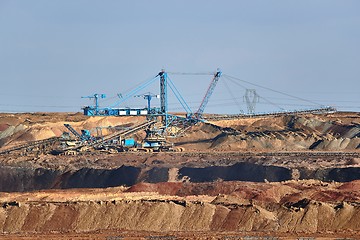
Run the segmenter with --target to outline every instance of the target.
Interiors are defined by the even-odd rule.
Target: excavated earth
[[[176,146],[184,148],[185,152],[162,152],[156,153],[132,152],[111,154],[99,151],[83,152],[76,156],[41,154],[22,150],[0,155],[0,238],[9,239],[189,239],[360,239],[360,113],[339,112],[331,114],[320,114],[284,115],[211,121],[195,125],[176,138],[168,138]],[[79,113],[31,113],[25,114],[0,114],[0,151],[29,142],[60,136],[66,129],[63,124],[70,123],[76,130],[101,128],[103,136],[112,132],[108,127],[129,128],[147,120],[142,117],[86,117]],[[141,131],[132,136],[139,141],[146,135]]]

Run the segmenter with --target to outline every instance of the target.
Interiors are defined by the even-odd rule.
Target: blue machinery
[[[85,113],[85,110],[84,112],[85,116],[86,115],[91,116],[98,115],[99,113],[99,98],[103,98],[102,99],[106,98],[106,95],[104,94],[95,94],[91,96],[85,96],[80,98],[85,98],[94,99],[94,102],[95,106],[90,108],[89,106],[88,113],[86,114]]]
[[[91,140],[91,135],[90,131],[85,129],[83,130],[81,130],[81,134],[76,131],[70,124],[64,124],[64,126],[80,140],[82,141]]]
[[[203,99],[198,109],[195,113],[196,118],[201,119],[206,106],[216,86],[218,81],[221,76],[221,71],[218,69],[213,78]]]
[[[160,95],[156,95],[149,92],[144,94],[133,96],[136,97],[142,97],[147,100],[147,104],[148,102],[147,106],[148,112],[151,108],[151,101],[153,97],[158,98],[160,98]],[[151,113],[150,111],[149,113]]]
[[[143,115],[152,120],[160,116],[163,124],[167,128],[170,124],[179,126],[183,128],[199,121],[204,121],[203,114],[210,98],[219,80],[223,73],[218,69],[214,74],[206,93],[203,98],[199,108],[193,113],[192,111],[169,77],[167,73],[163,70],[154,77],[131,91],[111,106],[106,108],[100,108],[99,105],[98,100],[106,96],[103,94],[96,94],[84,98],[95,99],[95,105],[84,107],[84,114],[88,116],[134,116]],[[320,105],[312,101],[297,97],[265,87],[247,82],[243,80],[223,74],[224,80],[228,79],[232,82],[242,87],[237,81],[243,82],[290,97],[309,103],[321,106],[313,109],[302,111],[293,111],[294,113],[301,112],[333,112],[337,110],[331,107]],[[168,113],[168,87],[173,93],[186,112],[186,117],[176,116]],[[147,108],[116,108],[122,103],[134,96],[137,97],[144,97],[148,102]],[[254,106],[260,97],[256,94],[255,90],[250,90],[254,92],[251,95],[246,87],[247,93],[246,98],[249,109],[249,116],[255,115],[254,112]],[[160,84],[160,95],[155,95],[151,93],[136,95],[141,91],[158,80]],[[152,107],[150,104],[153,97],[160,98],[160,107]],[[292,113],[280,107],[282,109],[282,113],[287,114]],[[273,105],[279,106],[261,97],[265,101]],[[239,117],[237,113],[234,117]]]
[[[85,116],[133,116],[144,115],[150,118],[161,117],[163,124],[167,127],[172,121],[181,119],[183,121],[197,122],[202,120],[202,115],[209,100],[221,75],[221,71],[218,69],[213,78],[204,97],[198,110],[194,114],[192,111],[164,70],[160,72],[153,78],[147,81],[138,87],[132,90],[111,106],[104,108],[99,108],[98,98],[105,98],[105,94],[95,94],[92,96],[82,97],[96,100],[94,106],[87,106],[83,108]],[[168,87],[170,88],[186,112],[186,118],[176,116],[168,113]],[[160,83],[160,108],[150,106],[151,98],[159,95],[154,95],[150,93],[141,95],[135,95],[139,92],[158,80]],[[122,103],[134,96],[136,97],[143,96],[148,102],[147,108],[116,108]]]

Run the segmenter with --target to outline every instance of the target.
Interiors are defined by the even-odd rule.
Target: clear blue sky
[[[222,1],[202,0],[195,1],[185,0],[180,1],[150,0],[133,1],[97,0],[0,0],[0,112],[53,111],[81,111],[81,107],[92,102],[79,97],[99,93],[106,93],[109,99],[103,102],[103,106],[112,105],[117,93],[124,93],[139,83],[154,76],[163,68],[170,72],[213,72],[219,67],[225,74],[321,104],[337,106],[341,110],[360,111],[360,0],[304,0],[300,1],[272,0],[226,0]],[[220,80],[206,111],[217,113],[235,113],[246,109],[243,97],[245,90],[224,78]],[[169,75],[193,110],[198,107],[212,76],[193,76]],[[312,107],[308,102],[302,102],[274,92],[241,83],[246,88],[256,88],[258,94],[269,101],[259,100],[257,111],[274,111],[279,109],[266,103],[271,102],[289,109],[301,109]],[[146,101],[140,98],[134,98],[127,105],[146,106]],[[176,101],[170,98],[170,110],[180,110]],[[158,94],[158,85],[148,90]]]

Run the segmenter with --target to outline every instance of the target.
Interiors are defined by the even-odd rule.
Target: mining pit
[[[355,239],[359,239],[360,233],[360,113],[339,112],[330,114],[306,114],[220,120],[196,124],[179,137],[168,139],[177,146],[184,148],[184,152],[123,152],[115,153],[96,151],[83,152],[75,156],[15,151],[0,155],[0,238],[5,239],[157,239]],[[103,126],[133,126],[147,120],[143,117],[87,117],[77,113],[26,113],[20,114],[0,114],[0,151],[26,143],[60,136],[66,129],[63,123],[70,123],[77,131]],[[145,133],[139,132],[132,137],[140,140]]]

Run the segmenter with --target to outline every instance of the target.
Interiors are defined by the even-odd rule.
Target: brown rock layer
[[[119,201],[99,201],[71,202],[25,203],[4,205],[0,211],[0,231],[4,233],[17,233],[34,232],[38,233],[57,232],[89,232],[99,230],[128,230],[165,232],[172,231],[243,231],[267,232],[312,233],[354,231],[360,233],[360,206],[348,203],[334,204],[305,200],[293,204],[281,205],[272,205],[270,210],[258,205],[225,204],[200,202],[181,202],[169,200],[162,201],[158,200],[121,200]]]

